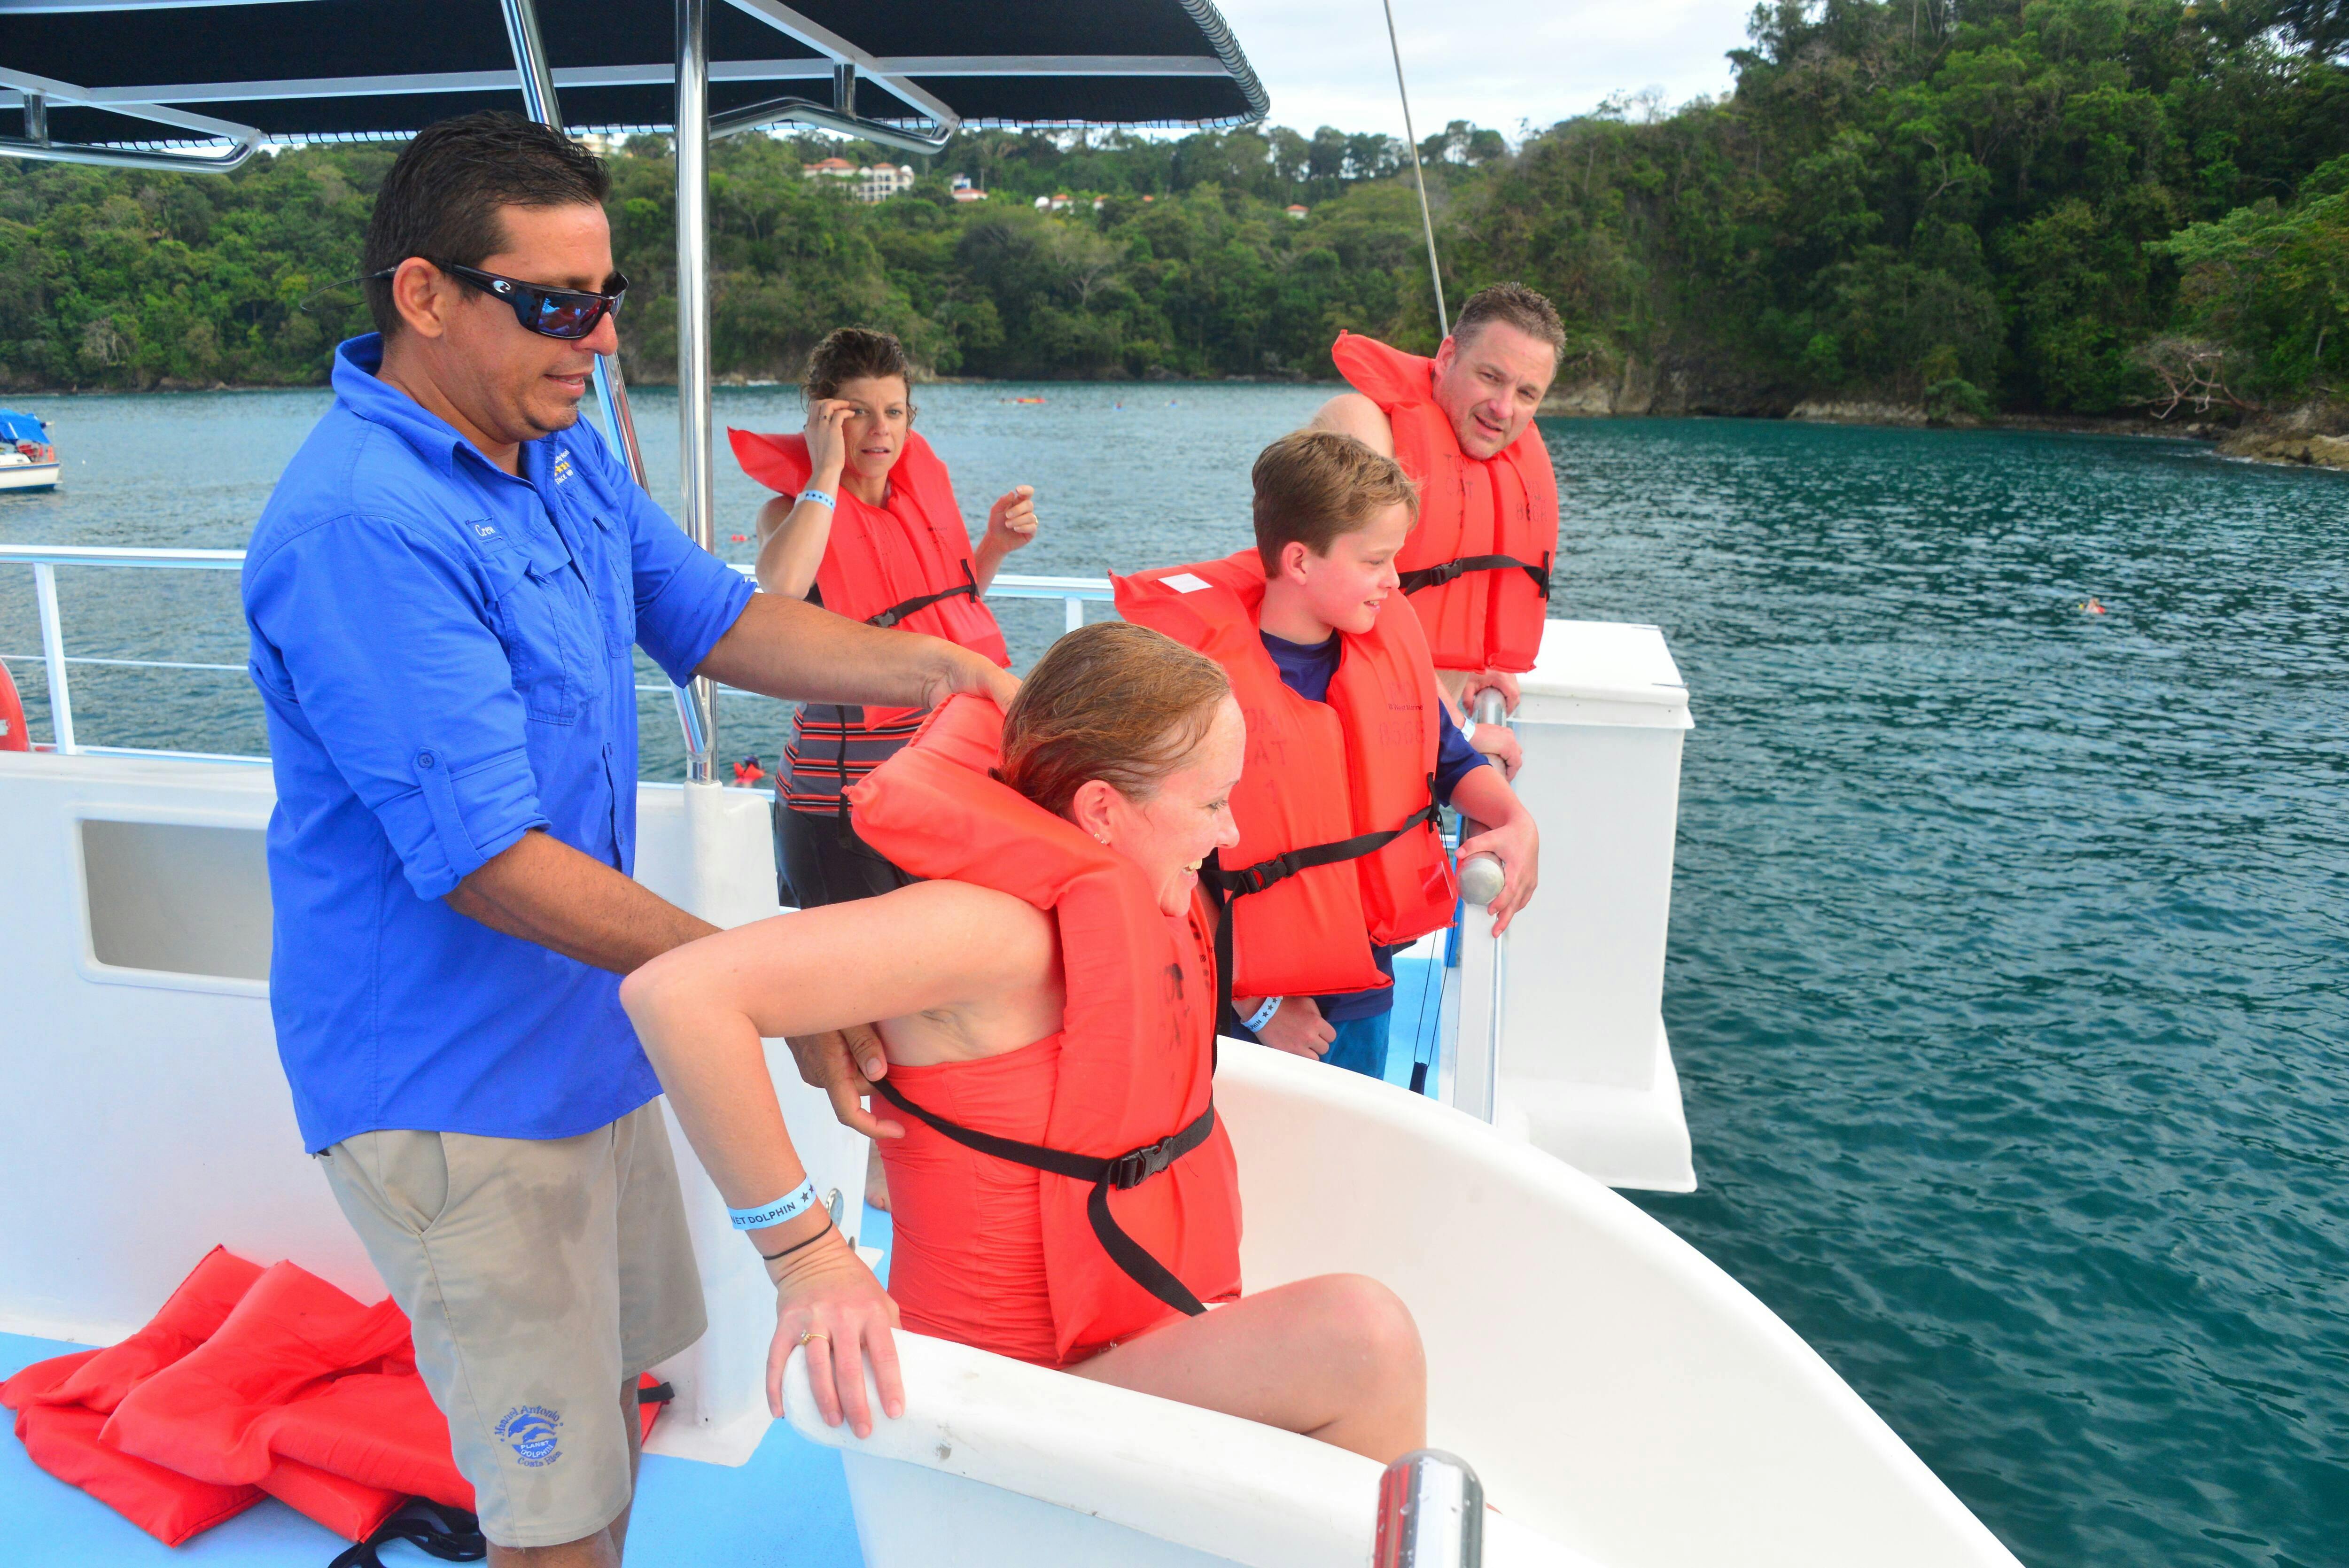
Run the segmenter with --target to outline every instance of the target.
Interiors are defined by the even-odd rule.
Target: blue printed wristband
[[[1245,1026],[1252,1034],[1258,1031],[1272,1019],[1281,1006],[1283,998],[1276,996],[1266,999],[1257,1011],[1245,1021]]]
[[[812,1180],[804,1180],[797,1190],[770,1203],[754,1209],[729,1209],[731,1226],[740,1231],[750,1231],[781,1224],[812,1208],[818,1201]]]
[[[831,493],[809,486],[800,492],[795,504],[812,500],[836,511],[838,502]]]

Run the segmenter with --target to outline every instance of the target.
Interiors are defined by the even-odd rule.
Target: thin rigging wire
[[[1449,337],[1448,315],[1433,232],[1432,218],[1403,75],[1392,0],[1382,0],[1406,129],[1406,139],[1417,186],[1440,327],[1444,335]]]

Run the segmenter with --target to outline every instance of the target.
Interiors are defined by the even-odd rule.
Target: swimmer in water
[[[2095,595],[2091,595],[2079,608],[2085,613],[2100,615],[2107,613],[2106,609]]]

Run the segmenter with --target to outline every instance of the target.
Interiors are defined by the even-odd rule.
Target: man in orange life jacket
[[[1218,860],[1229,938],[1230,1031],[1375,1077],[1384,1076],[1394,948],[1448,923],[1458,894],[1433,817],[1435,804],[1451,804],[1486,827],[1462,852],[1492,851],[1505,867],[1505,887],[1489,909],[1503,928],[1535,891],[1539,840],[1531,814],[1465,738],[1443,705],[1419,619],[1399,589],[1395,559],[1416,519],[1416,490],[1397,463],[1349,437],[1309,429],[1273,442],[1254,466],[1256,551],[1114,581],[1120,614],[1209,654],[1224,665],[1247,719],[1248,754],[1231,805],[1241,841]]]
[[[1555,376],[1565,331],[1547,299],[1519,284],[1490,284],[1469,298],[1432,362],[1364,337],[1341,333],[1332,357],[1355,390],[1336,396],[1318,412],[1312,427],[1352,436],[1400,462],[1422,491],[1422,522],[1397,561],[1404,586],[1424,626],[1448,701],[1459,717],[1482,688],[1499,689],[1513,712],[1518,700],[1516,676],[1531,668],[1539,645],[1558,529],[1556,480],[1534,418]],[[1501,726],[1478,726],[1470,736],[1514,777],[1519,755],[1514,736]]]

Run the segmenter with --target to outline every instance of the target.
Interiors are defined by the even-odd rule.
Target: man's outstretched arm
[[[1346,392],[1330,398],[1317,413],[1308,428],[1331,431],[1355,438],[1381,454],[1391,458],[1395,454],[1391,423],[1385,412],[1368,397],[1358,392]]]
[[[707,654],[694,672],[740,688],[783,699],[912,707],[929,707],[962,691],[984,693],[1007,708],[1018,688],[1018,679],[976,653],[941,639],[863,624],[792,597],[761,593],[750,598],[738,618]]]
[[[609,865],[535,829],[467,875],[445,899],[450,908],[499,932],[536,944],[595,967],[625,975],[660,954],[718,931],[717,927],[672,904]]]
[[[444,899],[451,909],[502,933],[542,945],[595,967],[625,975],[663,953],[715,933],[719,928],[674,905],[608,865],[540,830],[532,830],[466,877]],[[881,1043],[869,1028],[792,1038],[788,1042],[804,1082],[826,1092],[841,1122],[870,1137],[902,1137],[902,1124],[870,1112],[860,1102],[867,1083],[887,1070]]]

